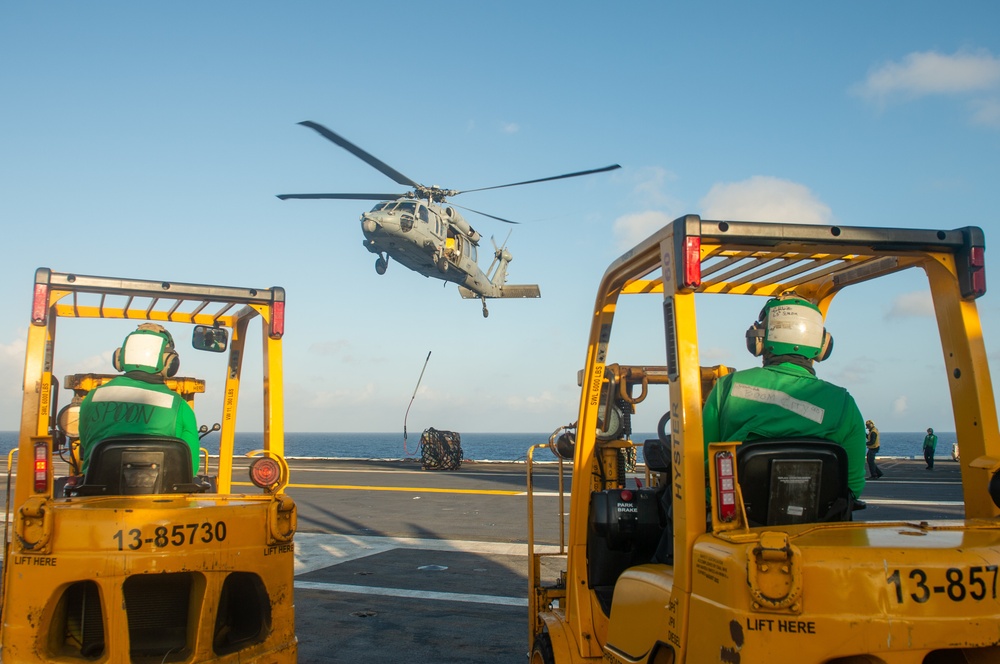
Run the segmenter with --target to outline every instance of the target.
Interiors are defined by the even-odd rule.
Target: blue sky
[[[285,352],[288,431],[393,431],[400,428],[427,353],[433,353],[408,419],[409,430],[546,432],[575,419],[586,339],[596,285],[611,259],[675,216],[932,228],[984,227],[988,250],[1000,230],[1000,6],[993,2],[818,3],[512,2],[498,3],[430,2],[4,3],[0,9],[0,217],[6,229],[0,275],[0,431],[17,429],[25,333],[33,272],[40,265],[64,272],[247,286],[285,286],[289,296]],[[622,170],[583,178],[469,194],[454,202],[522,222],[510,236],[510,282],[541,284],[541,300],[491,302],[489,319],[451,287],[393,266],[378,277],[357,223],[367,201],[278,201],[276,193],[397,190],[389,179],[296,122],[321,122],[418,182],[465,190],[619,163]],[[952,430],[942,359],[922,274],[904,274],[868,291],[841,295],[827,323],[838,345],[819,375],[849,387],[864,413],[887,431]],[[703,364],[751,365],[742,337],[762,302],[748,298],[724,309],[711,300],[700,306]],[[108,327],[60,341],[60,373],[110,370],[110,354],[130,326]],[[663,363],[659,305],[651,300],[615,336],[623,361]],[[996,364],[1000,309],[995,288],[979,303],[987,350]],[[507,225],[476,217],[469,219],[485,237],[506,237]],[[182,373],[216,376],[182,349]],[[661,412],[656,404],[642,412],[636,427],[650,430]],[[211,395],[196,407],[201,422],[217,419]]]

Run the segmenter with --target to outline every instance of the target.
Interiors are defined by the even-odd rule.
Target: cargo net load
[[[463,458],[463,452],[461,446],[461,437],[458,432],[444,431],[428,428],[423,433],[420,442],[422,469],[427,470],[457,470],[461,465]]]

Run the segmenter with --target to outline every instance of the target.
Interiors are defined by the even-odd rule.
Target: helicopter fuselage
[[[413,188],[407,193],[325,193],[279,194],[278,199],[376,200],[380,202],[361,216],[362,229],[365,236],[364,247],[379,256],[374,266],[378,275],[386,272],[390,258],[407,268],[428,277],[458,284],[462,298],[479,298],[483,304],[483,315],[487,317],[486,298],[536,298],[541,296],[537,284],[507,284],[507,268],[512,259],[505,242],[499,248],[494,241],[494,258],[485,272],[477,263],[478,244],[481,237],[453,207],[444,205],[446,200],[464,191],[422,185],[320,124],[304,120],[301,125],[311,128],[328,140],[341,147],[401,185]],[[605,167],[512,183],[464,190],[468,192],[510,187],[570,178],[618,169],[618,164]],[[516,222],[469,208],[464,209],[506,223]]]
[[[402,265],[427,277],[440,279],[458,284],[488,297],[498,297],[500,289],[490,281],[478,265],[478,243],[481,237],[455,209],[412,198],[402,198],[397,200],[381,202],[361,216],[361,225],[365,238],[364,245],[370,252],[380,255],[382,261],[391,258]],[[387,262],[376,262],[376,270],[385,273]]]

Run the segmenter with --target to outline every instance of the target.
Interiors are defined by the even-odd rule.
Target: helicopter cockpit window
[[[425,206],[421,205],[418,209],[418,215],[421,221],[427,223],[429,220],[428,210]]]
[[[409,232],[413,227],[416,210],[416,204],[412,202],[400,203],[397,209],[401,212],[399,225],[402,232]]]
[[[469,243],[463,243],[463,252],[473,261],[478,261],[477,254],[477,248],[475,244]]]
[[[373,207],[371,211],[374,212],[380,211],[384,209],[388,206],[394,202],[389,201],[387,202],[382,202],[378,203]]]

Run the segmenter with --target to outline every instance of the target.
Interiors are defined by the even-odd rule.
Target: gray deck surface
[[[414,461],[291,460],[292,485],[288,490],[299,507],[299,533],[296,537],[296,617],[300,662],[430,662],[441,663],[526,662],[528,647],[526,466],[522,463],[465,463],[457,471],[424,471]],[[869,483],[863,496],[869,507],[854,514],[856,519],[882,521],[963,518],[959,464],[939,459],[933,471],[926,471],[922,460],[886,459],[878,463],[886,476]],[[554,548],[558,543],[557,467],[552,463],[535,466],[535,514],[540,543]],[[569,491],[570,467],[566,467],[565,483]]]

